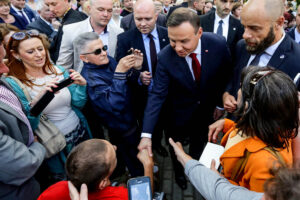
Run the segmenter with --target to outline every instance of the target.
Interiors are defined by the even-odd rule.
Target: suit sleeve
[[[64,28],[63,26],[63,33],[60,48],[58,58],[56,62],[56,65],[59,65],[65,68],[66,69],[71,69],[73,65],[74,59],[74,52],[72,40],[72,37],[70,37],[71,33],[69,33],[69,30],[71,29],[66,29],[66,25]]]
[[[7,184],[19,186],[21,185],[34,175],[44,159],[45,151],[44,147],[40,144],[36,142],[32,143],[28,148],[25,144],[15,140],[9,136],[4,134],[3,130],[7,129],[6,125],[0,120],[0,158],[1,162],[0,169],[0,181]]]
[[[158,59],[158,62],[155,76],[154,81],[153,89],[149,93],[148,99],[146,107],[144,114],[143,127],[143,132],[146,133],[153,133],[154,128],[158,120],[161,108],[162,108],[163,103],[164,103],[168,93],[168,88],[170,80],[169,75],[168,73],[165,65],[161,63],[161,59]]]

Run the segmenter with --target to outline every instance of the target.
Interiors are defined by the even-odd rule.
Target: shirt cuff
[[[115,71],[114,76],[115,79],[124,80],[126,79],[127,75],[126,73],[116,72]]]
[[[219,110],[223,110],[222,111],[226,109],[223,108],[218,106],[215,107]]]
[[[142,137],[148,138],[152,138],[152,134],[148,133],[142,133],[141,136]]]

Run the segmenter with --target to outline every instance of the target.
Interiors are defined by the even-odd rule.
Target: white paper
[[[224,151],[224,147],[220,145],[208,142],[199,160],[199,162],[208,168],[210,168],[211,165],[211,161],[214,159],[216,162],[216,168],[217,170],[220,164],[220,158]]]

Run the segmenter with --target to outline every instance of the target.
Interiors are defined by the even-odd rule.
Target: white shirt
[[[68,88],[66,87],[65,87],[55,94],[55,96],[52,100],[46,107],[43,111],[44,114],[49,118],[60,131],[66,135],[75,129],[80,122],[80,121],[76,114],[72,109],[71,104],[71,94]],[[26,86],[32,99],[34,99],[39,93],[39,92],[43,90],[45,86],[45,84],[56,77],[58,77],[60,81],[64,79],[64,78],[63,74],[55,76],[55,74],[50,74],[52,75],[47,75],[42,78],[38,78],[34,79],[33,83],[37,84],[31,87]],[[59,69],[59,68],[55,67],[55,69],[59,73],[63,72]]]
[[[192,53],[195,53],[198,60],[201,66],[201,40],[200,38],[198,44],[196,48]],[[192,66],[192,58],[190,56],[191,53],[185,57],[187,63],[189,67],[189,68],[194,80],[195,80],[195,78]]]
[[[196,53],[197,54],[196,56],[201,66],[201,40],[200,38],[198,44],[196,48],[192,53]],[[195,79],[192,67],[192,58],[189,56],[191,53],[185,57],[186,60],[189,67],[189,68],[194,80],[195,80]],[[152,134],[143,132],[141,135],[141,137],[152,138]]]
[[[223,31],[223,35],[226,39],[227,41],[229,26],[229,22],[230,14],[229,14],[223,19],[218,16],[216,12],[215,13],[214,31],[215,35],[217,32],[217,30],[219,26],[219,21],[221,20],[223,21],[222,26]]]
[[[21,9],[21,10],[15,7],[11,4],[11,8],[14,10],[15,10],[16,13],[21,17],[23,17],[21,13],[19,12],[21,11],[25,17],[28,23],[32,23],[31,22],[29,18],[25,12],[24,13],[24,9]]]
[[[108,40],[110,29],[109,31],[109,26],[105,26],[107,27],[99,34],[99,37],[102,41],[103,45],[107,45],[108,47]],[[89,22],[87,33],[88,32],[95,32],[92,26],[90,20],[92,19],[89,19],[88,23]],[[108,51],[107,52],[108,54]]]
[[[300,44],[300,33],[299,33],[297,28],[295,28],[294,32],[295,30],[295,41]]]
[[[258,66],[267,66],[271,58],[276,50],[283,40],[285,36],[285,32],[283,30],[283,35],[282,37],[279,41],[267,48],[261,56],[259,61]],[[249,59],[247,66],[249,66],[253,59],[255,58],[256,54],[252,55],[251,56]]]

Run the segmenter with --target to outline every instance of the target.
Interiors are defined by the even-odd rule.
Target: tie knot
[[[193,59],[198,58],[196,56],[198,55],[195,53],[191,53],[189,56]]]
[[[223,20],[220,20],[219,23],[221,26],[223,24]]]
[[[151,39],[153,39],[153,35],[151,34],[152,33],[148,34],[148,37]]]

